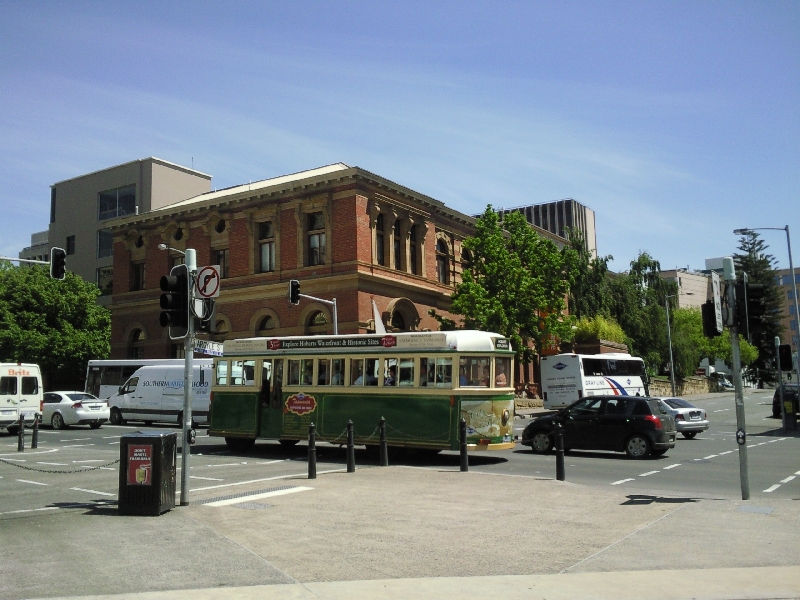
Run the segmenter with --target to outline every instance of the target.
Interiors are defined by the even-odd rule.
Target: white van
[[[26,424],[32,424],[36,414],[40,412],[43,399],[43,390],[39,366],[34,364],[10,363],[0,363],[0,427],[6,427],[11,434],[17,433],[20,414],[24,419]]]
[[[115,424],[122,424],[127,420],[144,421],[147,426],[155,422],[169,422],[181,425],[184,396],[184,365],[172,365],[170,366],[145,366],[140,368],[108,399],[110,407],[110,423]],[[203,363],[199,364],[195,363],[193,367],[192,395],[192,424],[208,423],[211,385],[213,366]]]

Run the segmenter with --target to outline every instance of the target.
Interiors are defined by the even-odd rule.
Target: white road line
[[[675,468],[681,466],[680,462],[679,464],[675,464],[664,467],[664,470],[667,470]]]
[[[118,435],[113,435],[115,436],[104,436],[103,439],[108,439],[119,438],[122,436]]]
[[[720,409],[712,411],[714,412],[714,413],[727,411],[731,409]]]
[[[10,511],[5,512],[0,514],[15,514],[31,512],[39,511],[52,510],[57,510],[62,507],[54,506],[56,507],[47,507],[32,509],[22,509]]]
[[[116,495],[117,494],[103,492],[75,487],[76,488],[70,488],[71,490],[84,492],[86,493],[103,495],[104,496],[115,497]]]
[[[307,471],[300,473],[296,473],[259,479],[208,486],[200,488],[191,489],[190,492],[202,491],[227,487],[232,487],[242,485],[246,485],[254,483],[299,477],[303,477],[307,475]],[[345,468],[317,471],[317,475],[340,472],[346,472]]]
[[[314,488],[302,486],[284,490],[279,490],[257,494],[217,501],[204,504],[204,506],[215,507],[225,506],[247,502],[264,498],[290,494],[298,492],[313,490]]]
[[[780,481],[781,484],[785,484],[795,479],[797,477],[794,475],[792,475]]]
[[[119,441],[118,441],[116,442],[110,442],[109,445],[121,444],[120,443]]]
[[[96,445],[93,443],[91,444],[78,444],[63,446],[63,448],[68,448],[81,447],[92,446]]]
[[[770,493],[774,491],[780,487],[780,484],[776,484],[762,491],[765,493]]]
[[[5,458],[4,461],[19,462],[27,462],[25,461],[27,460],[23,459]]]
[[[796,471],[798,472],[795,472],[795,475],[800,475],[800,471]]]
[[[610,484],[613,485],[618,485],[627,482],[636,480],[632,478],[628,478],[626,479],[619,480]]]
[[[729,454],[734,452],[733,450],[729,450],[729,451],[719,453],[719,456],[721,456]]]
[[[717,456],[716,454],[711,454],[713,455],[709,455],[703,458],[705,460],[713,458]]]
[[[33,481],[27,480],[17,479],[18,482],[28,483],[31,484],[43,486],[48,486],[49,484]]]
[[[659,473],[658,469],[654,471],[652,471],[644,473],[639,475],[641,477],[645,477],[649,476],[653,474]]]
[[[58,440],[61,442],[71,442],[84,441],[88,441],[92,438],[78,438],[74,439],[66,439]]]
[[[238,466],[241,464],[239,463],[222,463],[224,464],[210,465],[205,465],[208,467],[215,467],[234,466]]]
[[[225,480],[220,478],[216,478],[197,476],[191,476],[190,474],[189,478],[192,479],[198,479],[212,481],[223,481]]]
[[[70,462],[75,463],[81,463],[100,462],[105,462],[104,460],[100,459],[85,459],[83,460],[74,460]]]
[[[262,465],[266,465],[285,462],[289,460],[287,459],[283,459],[285,460],[276,460],[260,462],[252,463],[252,464],[261,466]]]
[[[58,452],[58,448],[49,449],[37,451],[26,451],[26,454],[30,455],[47,454],[51,453]],[[25,462],[25,459],[19,459],[7,458],[3,460],[10,460],[14,461],[15,460],[21,462]],[[16,452],[12,453],[5,454],[0,454],[0,456],[7,456],[16,455],[19,453]]]
[[[42,462],[40,461],[36,463],[41,465],[60,466],[68,466],[68,464],[66,463],[46,462]]]

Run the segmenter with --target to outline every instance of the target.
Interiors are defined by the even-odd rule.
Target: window
[[[51,196],[50,219],[50,223],[54,223],[56,219],[56,188],[52,186],[51,191]]]
[[[11,377],[3,376],[5,377],[0,377],[0,395],[17,395],[17,376]]]
[[[259,267],[261,273],[274,271],[275,267],[275,248],[274,231],[273,222],[263,222],[258,224],[260,259]]]
[[[344,369],[344,359],[319,359],[317,367],[317,385],[344,385],[343,377]]]
[[[184,344],[181,343],[177,344],[171,344],[169,349],[170,351],[170,358],[174,359],[178,359],[185,358],[185,348]]]
[[[123,390],[123,393],[131,393],[135,391],[138,385],[139,377],[131,377],[127,382]]]
[[[795,307],[793,304],[789,306],[789,315],[794,315],[796,311],[795,312]]]
[[[38,378],[36,377],[23,376],[21,383],[21,395],[31,395],[38,394],[39,389],[38,382]]]
[[[289,375],[288,376],[288,385],[299,385],[301,377],[300,376],[301,371],[300,360],[290,359],[288,362]]]
[[[219,270],[220,278],[227,278],[229,275],[229,271],[228,267],[229,261],[229,248],[214,251],[214,258],[215,264],[219,265]]]
[[[416,226],[411,225],[409,232],[409,242],[410,240],[409,250],[410,272],[415,275],[419,274],[417,263],[417,249]]]
[[[223,386],[228,384],[228,361],[218,361],[216,367],[216,385]]]
[[[330,381],[330,385],[344,385],[345,361],[344,359],[332,359],[331,363],[332,373]]]
[[[270,330],[275,329],[275,320],[270,316],[266,316],[261,319],[257,329],[258,333],[262,333],[266,334]]]
[[[402,245],[400,220],[396,220],[393,229],[394,237],[393,241],[394,255],[394,267],[397,271],[402,269]]]
[[[231,385],[251,386],[255,384],[255,360],[233,360],[231,363],[230,379]]]
[[[490,387],[490,360],[488,356],[472,356],[468,357],[461,357],[459,360],[459,387]]]
[[[322,265],[325,264],[326,252],[326,238],[324,217],[322,212],[308,214],[308,266]]]
[[[185,257],[182,255],[176,255],[170,257],[170,269],[176,266],[181,265],[185,263]]]
[[[100,288],[101,296],[107,296],[113,294],[113,267],[105,267],[96,269],[96,282],[98,287]]]
[[[511,370],[511,358],[507,358],[495,358],[495,387],[512,387]]]
[[[375,358],[369,358],[365,359],[355,359],[351,360],[351,385],[356,386],[377,386],[378,382],[378,377],[379,359]]]
[[[139,291],[145,289],[145,263],[133,263],[131,267],[131,291]]]
[[[440,283],[447,284],[449,283],[449,271],[448,267],[449,259],[449,253],[447,243],[443,240],[438,240],[436,247],[436,261],[437,279]]]
[[[109,190],[98,193],[98,220],[104,220],[112,218],[136,214],[136,189],[134,184]]]
[[[384,222],[384,218],[383,214],[378,214],[376,222],[376,263],[382,266],[386,266],[385,259],[385,245]]]
[[[145,335],[143,331],[137,328],[132,331],[129,338],[128,354],[128,358],[133,359],[142,359],[144,355],[142,344],[145,339]]]
[[[443,387],[448,388],[452,387],[452,358],[420,358],[420,386]]]
[[[113,252],[113,235],[109,229],[102,229],[97,231],[97,258],[104,258],[112,256]]]
[[[67,237],[66,242],[66,255],[75,255],[75,236],[73,235]]]

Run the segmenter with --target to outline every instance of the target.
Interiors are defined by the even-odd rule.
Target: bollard
[[[315,427],[312,422],[308,427],[308,479],[316,479],[316,462]]]
[[[24,417],[21,413],[19,418],[18,441],[18,451],[24,451]]]
[[[348,420],[347,425],[347,473],[355,472],[354,438],[354,433],[352,420]]]
[[[32,434],[31,449],[38,449],[38,438],[39,416],[40,416],[37,412],[34,417],[34,421],[33,425]]]
[[[379,421],[380,443],[380,466],[383,467],[388,466],[388,452],[386,436],[386,426],[385,428],[386,421],[383,416]]]
[[[462,417],[460,421],[460,472],[466,472],[469,470],[468,461],[467,447],[466,436],[466,420]]]
[[[555,424],[555,434],[556,456],[556,479],[560,481],[565,481],[564,449],[563,442],[563,430],[560,422],[556,421]]]

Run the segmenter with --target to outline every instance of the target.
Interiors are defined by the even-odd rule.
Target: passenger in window
[[[466,367],[462,366],[460,370],[459,381],[459,386],[464,386],[468,385],[468,380],[466,372]]]
[[[489,387],[490,385],[490,370],[488,366],[484,366],[483,371],[483,377],[482,377],[480,385],[484,386],[485,387]]]
[[[397,366],[393,365],[389,367],[389,374],[384,380],[384,386],[396,386],[396,367]]]
[[[343,385],[343,380],[339,361],[335,360],[333,364],[333,374],[331,378],[331,385]]]
[[[303,385],[311,385],[313,382],[313,364],[309,361],[306,365],[304,374],[303,379]]]
[[[507,387],[507,379],[504,370],[504,366],[501,364],[497,364],[496,367],[497,372],[496,375],[496,379],[495,383],[496,387]]]

